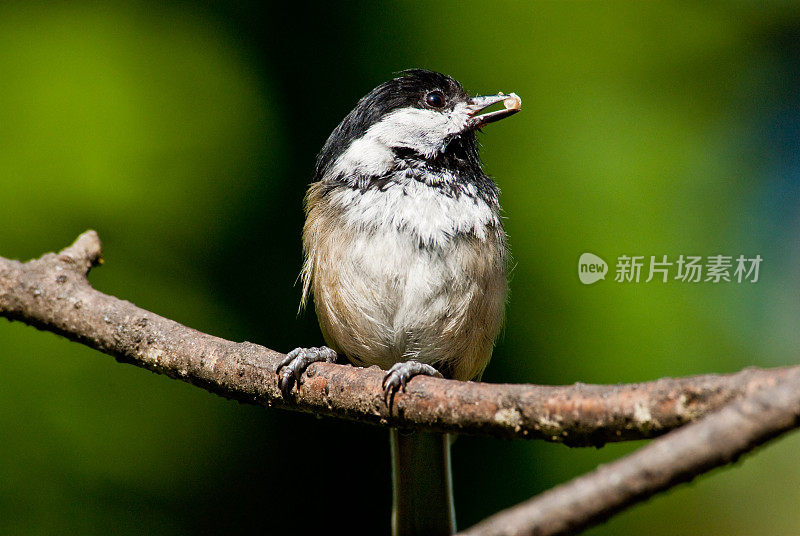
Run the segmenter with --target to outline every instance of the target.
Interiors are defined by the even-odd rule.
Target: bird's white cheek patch
[[[453,112],[441,112],[432,110],[413,108],[403,108],[389,114],[369,129],[366,136],[373,137],[389,147],[406,147],[426,156],[431,157],[442,151],[448,141],[454,136],[462,132],[465,128],[467,116],[457,109]]]
[[[380,176],[388,172],[393,166],[394,155],[390,148],[367,134],[361,138],[354,140],[348,148],[337,160],[332,170],[333,175],[341,174],[343,175]]]
[[[332,174],[371,176],[381,176],[393,169],[394,159],[393,148],[409,148],[426,157],[434,157],[443,150],[451,139],[465,130],[469,117],[466,105],[458,104],[453,111],[445,112],[414,108],[405,108],[394,111],[368,129],[362,137],[353,141],[347,149],[337,160],[332,170]]]

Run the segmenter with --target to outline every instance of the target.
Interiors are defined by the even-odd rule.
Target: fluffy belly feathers
[[[304,235],[307,257],[303,277],[311,280],[317,314],[327,344],[357,365],[377,365],[385,370],[397,362],[413,359],[436,366],[445,376],[463,380],[473,379],[480,374],[488,362],[496,335],[502,322],[507,289],[505,261],[505,240],[502,229],[483,229],[481,239],[474,233],[459,233],[445,236],[435,244],[423,244],[413,229],[397,227],[390,222],[370,227],[345,225],[346,213],[334,210],[317,210],[311,205]]]

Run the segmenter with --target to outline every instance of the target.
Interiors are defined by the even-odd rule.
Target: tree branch
[[[241,401],[390,426],[425,428],[445,432],[546,439],[574,446],[601,445],[606,442],[656,437],[691,421],[697,421],[660,439],[624,458],[487,519],[462,533],[469,536],[572,534],[597,523],[628,506],[718,466],[730,463],[746,452],[800,424],[800,366],[772,369],[747,369],[730,375],[709,375],[612,386],[578,384],[558,387],[462,382],[426,377],[413,378],[406,392],[397,394],[391,411],[384,402],[381,384],[384,373],[375,367],[367,369],[322,363],[311,365],[299,389],[287,400],[281,396],[274,370],[284,355],[252,343],[235,343],[194,330],[93,289],[86,278],[91,267],[101,263],[101,245],[95,231],[87,231],[68,248],[25,263],[0,258],[0,316],[50,331],[112,355],[118,360],[186,381],[218,394]]]
[[[775,388],[753,393],[702,419],[652,442],[634,453],[495,515],[460,533],[464,536],[549,536],[572,534],[601,522],[618,512],[659,492],[689,480],[716,467],[734,462],[744,453],[800,425],[800,371],[796,370],[784,378]]]
[[[53,332],[116,357],[118,361],[132,364],[191,383],[226,397],[253,404],[283,408],[383,425],[425,428],[445,432],[542,439],[578,446],[598,446],[608,442],[654,437],[692,421],[744,395],[765,388],[794,373],[799,367],[772,369],[747,369],[731,375],[709,375],[624,385],[603,385],[541,386],[522,384],[488,384],[420,377],[411,380],[405,393],[398,393],[391,411],[385,404],[380,386],[384,373],[378,369],[318,363],[310,367],[299,389],[287,400],[281,396],[274,371],[284,354],[247,342],[237,343],[202,333],[93,289],[85,277],[91,267],[101,263],[101,244],[95,231],[87,231],[65,250],[24,263],[0,258],[0,316],[16,320]]]

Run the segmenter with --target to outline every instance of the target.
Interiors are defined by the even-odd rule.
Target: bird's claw
[[[404,362],[396,363],[391,367],[384,377],[382,382],[382,386],[384,393],[384,400],[391,409],[395,393],[399,390],[405,391],[407,382],[415,376],[422,375],[436,377],[443,377],[441,373],[431,365],[412,360]]]
[[[331,363],[335,363],[338,356],[336,352],[330,348],[323,346],[322,347],[300,348],[296,348],[288,353],[278,366],[275,371],[278,376],[278,385],[283,397],[288,397],[291,391],[292,387],[295,383],[299,386],[301,376],[308,366],[313,363],[322,361]]]

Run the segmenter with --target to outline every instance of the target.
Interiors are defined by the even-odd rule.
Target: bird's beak
[[[469,128],[474,129],[480,128],[487,124],[494,122],[514,114],[521,110],[521,100],[515,93],[507,94],[499,93],[495,95],[480,96],[472,97],[468,103],[467,107],[470,111],[470,118],[468,121]],[[505,107],[504,109],[477,115],[477,113],[499,102],[503,102]]]

